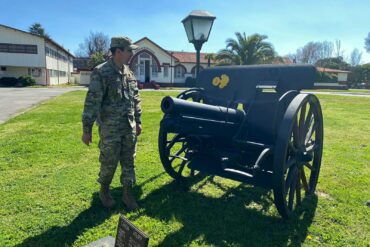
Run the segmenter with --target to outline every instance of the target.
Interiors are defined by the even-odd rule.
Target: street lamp
[[[196,50],[196,77],[199,73],[200,63],[200,51],[202,47],[203,43],[207,41],[214,21],[216,17],[206,11],[194,10],[184,19],[182,20],[187,36],[189,43],[193,43]]]

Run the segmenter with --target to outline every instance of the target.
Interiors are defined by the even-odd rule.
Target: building
[[[0,24],[0,77],[17,77],[24,75],[30,75],[35,79],[37,84],[44,85],[50,85],[63,84],[69,82],[71,78],[71,72],[73,72],[73,64],[72,64],[74,56],[66,49],[51,39],[47,38]]]
[[[195,77],[196,69],[196,52],[182,52],[166,50],[148,38],[144,37],[134,43],[140,47],[135,52],[129,63],[129,65],[136,77],[140,82],[145,83],[153,81],[162,86],[176,86],[183,85],[187,77]],[[201,53],[200,58],[200,70],[208,66],[208,60],[205,53]],[[213,61],[210,61],[210,65],[213,65]]]
[[[320,72],[328,73],[329,74],[333,74],[337,76],[337,80],[340,84],[341,82],[343,83],[347,82],[348,78],[348,73],[349,75],[350,71],[346,71],[342,70],[334,69],[327,68],[317,67],[317,70]]]

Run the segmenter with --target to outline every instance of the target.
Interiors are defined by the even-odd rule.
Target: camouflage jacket
[[[96,120],[98,124],[108,125],[113,127],[118,125],[128,119],[132,127],[135,127],[135,123],[141,123],[141,113],[140,98],[137,85],[137,81],[132,72],[126,64],[120,70],[114,63],[112,59],[110,59],[104,63],[97,66],[92,73],[89,88],[86,96],[82,118],[83,128],[83,133],[91,133],[93,124]]]

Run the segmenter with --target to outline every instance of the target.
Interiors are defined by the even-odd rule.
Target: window
[[[191,70],[192,77],[195,78],[196,78],[196,66],[194,66]],[[199,72],[203,70],[204,69],[201,65],[199,68]]]
[[[156,61],[153,59],[153,56],[152,58],[152,67],[151,65],[152,69],[152,75],[153,77],[157,77],[158,75],[158,69]]]
[[[163,67],[164,71],[163,69],[164,77],[168,77],[169,73],[169,65],[164,65]]]
[[[9,53],[17,53],[32,54],[36,54],[38,53],[37,49],[37,45],[19,44],[1,43],[0,44],[0,52]]]
[[[39,68],[29,68],[28,70],[28,74],[34,77],[40,77],[41,75],[41,69]]]
[[[141,59],[142,58],[148,58],[149,60],[150,56],[148,53],[144,52],[139,55]]]
[[[185,76],[186,70],[184,66],[180,65],[176,65],[175,68],[175,78],[184,78]]]

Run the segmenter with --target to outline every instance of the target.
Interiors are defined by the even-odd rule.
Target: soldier
[[[132,194],[131,189],[135,182],[135,177],[134,162],[137,136],[141,134],[141,112],[140,99],[137,86],[137,82],[132,72],[127,65],[132,55],[133,49],[137,48],[128,37],[112,37],[110,49],[113,56],[108,61],[95,67],[91,76],[91,80],[85,101],[83,114],[82,116],[83,130],[82,141],[88,146],[92,141],[92,127],[95,121],[99,127],[99,134],[100,138],[99,145],[100,153],[99,160],[101,164],[98,181],[101,185],[99,196],[104,207],[111,208],[115,206],[116,201],[110,196],[109,188],[119,161],[123,170],[120,179],[123,189],[122,200],[129,210],[134,210],[138,208],[138,204]]]

